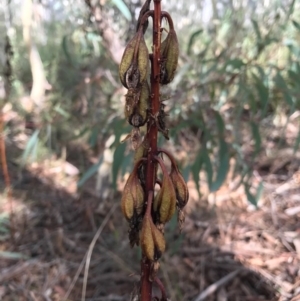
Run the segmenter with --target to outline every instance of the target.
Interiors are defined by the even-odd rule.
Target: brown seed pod
[[[164,224],[165,223],[169,221],[172,217],[175,211],[176,205],[176,195],[174,187],[172,182],[171,179],[167,173],[165,173],[163,177],[162,186],[158,193],[157,194],[154,199],[153,206],[153,208],[154,212],[158,213],[159,218],[159,222]]]
[[[166,244],[165,241],[164,237],[161,231],[154,225],[152,221],[151,222],[151,229],[153,237],[155,248],[155,254],[156,260],[160,258],[162,254],[163,252],[164,254]]]
[[[151,221],[149,216],[147,215],[145,215],[143,221],[140,240],[141,244],[141,248],[143,252],[148,259],[153,261],[154,259],[154,255],[155,251],[154,246],[154,242],[151,227]]]
[[[177,202],[177,206],[182,210],[187,203],[189,198],[189,192],[186,184],[182,176],[177,168],[177,167],[172,166],[170,177],[173,183],[175,189]]]
[[[171,28],[165,40],[162,42],[161,47],[161,66],[160,83],[163,85],[170,83],[173,79],[175,75],[175,72],[177,68],[179,53],[179,46],[176,33],[174,29]]]
[[[131,174],[128,179],[125,185],[122,197],[121,204],[123,214],[128,221],[130,221],[134,218],[134,214],[139,215],[143,212],[144,206],[144,191],[139,181],[137,174],[137,166],[136,166]]]
[[[149,59],[149,55],[147,47],[144,38],[142,30],[139,30],[134,37],[130,40],[125,49],[121,62],[119,66],[119,76],[123,86],[129,89],[135,89],[145,81],[148,71]]]

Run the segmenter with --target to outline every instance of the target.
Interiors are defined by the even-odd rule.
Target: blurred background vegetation
[[[262,180],[253,172],[261,158],[276,158],[281,148],[288,148],[296,154],[300,140],[299,124],[300,64],[300,1],[292,0],[237,1],[233,0],[162,0],[162,7],[172,15],[180,44],[180,61],[175,79],[162,93],[169,115],[170,140],[166,145],[175,151],[185,177],[191,175],[198,187],[203,175],[210,191],[217,191],[229,176],[233,188],[243,185],[249,202],[256,205],[263,190]],[[10,119],[6,124],[6,131],[12,138],[25,132],[29,137],[24,144],[21,164],[26,164],[29,160],[41,160],[50,155],[63,156],[71,143],[84,145],[100,160],[90,169],[85,166],[78,166],[81,174],[78,184],[82,186],[101,164],[106,141],[114,134],[116,141],[105,147],[116,151],[112,165],[113,181],[116,182],[118,172],[129,169],[132,156],[128,146],[119,142],[121,136],[128,133],[129,129],[124,120],[123,110],[125,90],[121,86],[118,76],[118,65],[125,45],[134,32],[137,18],[142,1],[116,0],[87,1],[79,0],[9,0],[0,2],[0,92],[3,110],[16,112],[20,119],[26,120],[25,129],[19,127]],[[11,61],[12,71],[10,95],[5,98],[6,75],[7,59]],[[8,56],[6,35],[9,39],[13,52],[12,56]],[[147,34],[149,47],[151,36]],[[162,137],[160,143],[165,143]]]

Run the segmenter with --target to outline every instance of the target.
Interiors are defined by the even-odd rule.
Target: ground
[[[85,285],[86,289],[85,300],[106,300],[115,301],[130,300],[130,294],[139,280],[140,252],[138,248],[130,248],[127,236],[127,224],[121,214],[120,205],[120,191],[116,191],[106,200],[99,199],[93,192],[93,178],[80,192],[76,188],[77,176],[71,172],[79,157],[89,164],[93,161],[88,152],[78,148],[74,150],[73,157],[67,158],[68,162],[52,158],[41,163],[34,163],[21,170],[15,162],[22,152],[12,140],[7,139],[8,164],[12,185],[12,196],[9,201],[5,192],[1,194],[0,209],[0,300],[81,300]],[[213,194],[206,192],[205,182],[201,183],[202,195],[200,199],[192,179],[188,182],[190,198],[186,211],[186,220],[183,232],[179,233],[175,219],[166,227],[167,251],[162,258],[159,276],[166,288],[171,301],[217,301],[300,300],[300,185],[299,158],[289,149],[284,149],[274,160],[261,160],[255,167],[255,174],[258,181],[263,180],[264,190],[258,209],[250,206],[242,188],[233,189],[230,181],[226,182],[218,192]],[[96,235],[100,236],[95,243],[91,257],[88,253],[90,244]],[[1,177],[1,191],[6,188]],[[84,275],[88,271],[87,282]],[[154,286],[154,295],[158,293]]]

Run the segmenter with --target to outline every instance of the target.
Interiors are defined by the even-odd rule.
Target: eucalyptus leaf
[[[229,153],[228,146],[224,139],[222,137],[219,141],[219,162],[216,175],[216,179],[213,182],[210,190],[213,192],[217,191],[225,181],[229,168]]]
[[[28,159],[34,152],[36,150],[39,139],[38,137],[40,132],[39,128],[38,130],[37,128],[30,138],[27,143],[24,151],[22,155],[21,162],[21,167],[23,168],[25,165]]]
[[[79,188],[83,186],[85,182],[89,179],[95,174],[96,174],[98,170],[100,165],[102,164],[103,160],[103,156],[101,156],[98,162],[90,167],[83,175],[79,181],[77,183],[77,187]]]
[[[202,167],[203,161],[203,152],[201,151],[199,151],[194,162],[194,163],[191,168],[192,173],[194,180],[194,181],[196,185],[199,196],[200,196],[200,189],[199,182],[200,178],[199,174]]]
[[[113,3],[120,11],[128,21],[131,21],[132,17],[130,12],[127,6],[124,2],[125,1],[119,0],[111,0]]]
[[[116,148],[113,156],[112,173],[112,180],[114,189],[116,189],[116,185],[118,174],[122,166],[122,164],[125,154],[126,144],[124,143],[119,143],[119,144]]]

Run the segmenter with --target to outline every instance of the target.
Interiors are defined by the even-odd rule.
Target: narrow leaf
[[[33,152],[36,147],[37,144],[39,139],[38,140],[38,136],[40,132],[41,131],[37,129],[32,135],[28,141],[26,145],[25,149],[22,155],[21,162],[21,167],[24,167],[26,163],[26,162],[30,155],[32,155]]]
[[[259,130],[259,126],[256,123],[252,122],[251,123],[252,134],[255,144],[255,149],[253,157],[254,155],[254,157],[259,153],[261,146],[261,138]]]
[[[213,172],[212,164],[207,150],[206,148],[207,147],[203,148],[203,162],[204,164],[207,177],[207,181],[210,188],[212,184]]]
[[[223,138],[221,138],[219,142],[219,165],[217,171],[216,180],[212,183],[211,188],[210,190],[213,192],[218,190],[221,186],[225,180],[229,169],[229,153],[228,146],[227,144]]]
[[[28,256],[24,255],[20,253],[4,251],[0,251],[0,258],[11,259],[28,259]]]
[[[82,187],[85,182],[95,174],[96,174],[98,170],[100,165],[102,164],[103,160],[103,156],[101,156],[98,162],[90,167],[83,175],[79,181],[77,182],[77,186],[78,188]]]
[[[128,21],[131,21],[132,17],[131,18],[131,14],[128,8],[124,2],[125,1],[119,0],[112,0],[113,3],[120,11]]]
[[[246,195],[249,202],[250,203],[256,207],[257,209],[257,205],[258,201],[256,198],[250,191],[249,185],[245,183],[245,185],[244,186]]]
[[[199,182],[200,178],[199,174],[203,163],[203,154],[200,150],[191,169],[195,184],[196,184],[197,189],[199,196],[200,194],[200,189]]]
[[[119,171],[121,168],[124,157],[126,146],[126,144],[125,143],[121,143],[116,147],[113,158],[112,170],[112,174],[113,184],[114,189],[116,189],[116,184]]]

